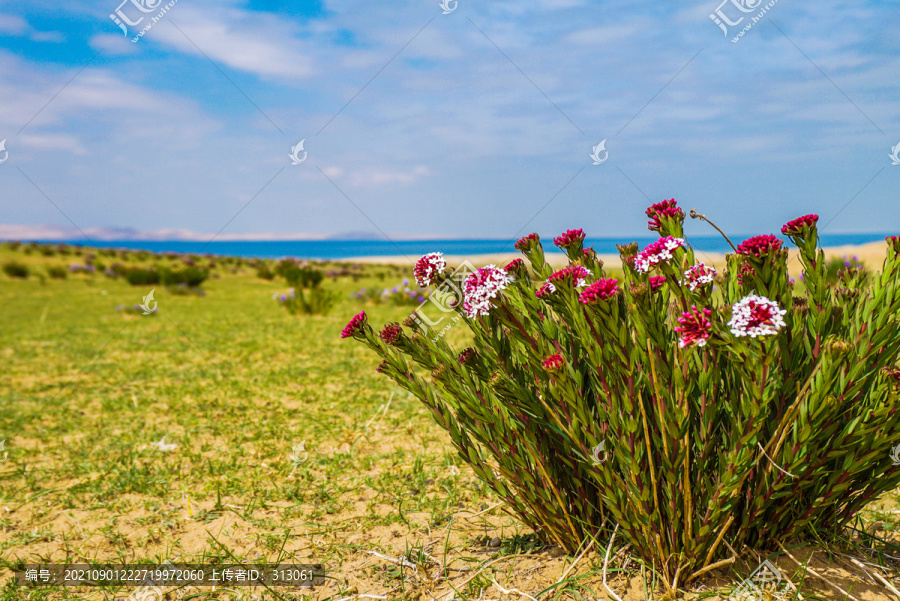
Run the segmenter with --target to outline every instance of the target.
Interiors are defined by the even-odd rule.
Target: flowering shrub
[[[363,288],[356,292],[351,294],[352,298],[368,303],[380,304],[382,302],[389,302],[398,306],[409,305],[415,306],[420,304],[426,300],[428,293],[424,287],[419,287],[411,288],[409,279],[405,277],[400,284],[391,288]]]
[[[336,295],[332,292],[319,287],[315,287],[306,291],[302,288],[291,288],[287,294],[276,294],[272,297],[292,315],[300,313],[307,314],[327,314],[333,307],[337,299]]]
[[[94,265],[90,264],[83,265],[81,264],[71,264],[68,270],[72,273],[83,273],[91,275],[95,273],[96,269]]]
[[[826,276],[829,283],[835,285],[842,281],[848,276],[857,275],[861,275],[865,277],[866,273],[865,265],[860,260],[858,256],[852,256],[844,255],[830,259],[826,265]]]
[[[607,277],[595,253],[584,253],[581,234],[572,230],[556,239],[572,263],[556,273],[547,265],[536,233],[517,241],[538,282],[492,265],[479,270],[466,281],[464,303],[455,309],[473,333],[471,347],[457,350],[432,332],[390,324],[378,335],[361,312],[341,333],[364,343],[384,359],[377,369],[420,399],[451,438],[461,457],[542,539],[574,552],[586,538],[615,528],[673,589],[734,560],[729,550],[760,546],[847,524],[863,506],[900,484],[900,467],[890,460],[891,447],[900,443],[898,356],[900,347],[900,238],[891,238],[881,274],[842,289],[827,286],[825,254],[819,249],[815,215],[786,224],[784,232],[798,248],[806,286],[798,297],[787,275],[787,250],[776,236],[757,236],[742,243],[721,274],[697,261],[683,237],[684,214],[673,200],[647,209],[651,227],[661,237],[639,252],[636,244],[619,246],[624,269],[623,282]],[[423,278],[438,286],[450,276],[432,257]],[[606,461],[592,461],[593,449],[605,449]]]

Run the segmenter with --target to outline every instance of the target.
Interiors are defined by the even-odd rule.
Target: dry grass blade
[[[619,527],[618,523],[611,536],[609,544],[606,551],[604,562],[602,577],[603,585],[611,596],[618,601],[623,601],[607,584],[607,572],[609,557],[615,537]]]

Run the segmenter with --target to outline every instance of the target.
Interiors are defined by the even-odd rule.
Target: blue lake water
[[[387,240],[323,240],[267,241],[160,241],[124,240],[98,241],[94,244],[82,240],[62,241],[68,244],[164,252],[267,258],[291,257],[313,259],[344,259],[354,257],[379,256],[406,256],[413,260],[428,252],[440,251],[448,255],[468,255],[502,253],[515,253],[514,240],[472,240],[450,239],[400,241],[394,242]],[[584,246],[591,246],[600,254],[617,254],[616,244],[638,242],[641,247],[656,239],[654,235],[629,238],[587,238]],[[864,233],[860,234],[821,234],[821,241],[824,246],[854,245],[883,240],[887,234]],[[711,252],[731,252],[727,242],[720,236],[695,236],[687,239],[695,249]],[[550,239],[543,239],[545,252],[558,252]],[[731,239],[737,244],[747,237],[736,236]],[[38,242],[57,243],[61,241],[43,241]]]

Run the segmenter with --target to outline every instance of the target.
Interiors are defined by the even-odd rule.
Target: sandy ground
[[[862,245],[852,245],[824,248],[826,258],[845,256],[857,256],[869,269],[878,270],[881,266],[885,256],[886,242],[873,242]],[[457,265],[467,260],[477,266],[491,264],[504,265],[515,258],[523,258],[519,252],[512,253],[469,255],[444,255],[449,265]],[[410,265],[411,259],[405,256],[374,256],[346,259],[349,262],[373,264]],[[699,250],[695,252],[697,260],[719,267],[725,267],[725,254],[699,251]],[[547,252],[546,259],[552,267],[563,267],[569,262],[563,253]],[[619,255],[605,254],[600,256],[606,266],[613,268],[621,268],[621,261]],[[799,263],[796,259],[797,251],[791,247],[790,251],[789,268],[793,276],[799,273]]]

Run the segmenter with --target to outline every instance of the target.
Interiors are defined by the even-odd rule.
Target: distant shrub
[[[258,266],[256,274],[259,278],[272,281],[276,275],[271,271],[267,265],[264,263]]]
[[[179,271],[166,269],[161,270],[161,279],[163,284],[167,286],[175,286],[183,284],[192,288],[200,286],[208,277],[208,271],[193,267],[187,267]]]
[[[54,256],[57,252],[50,246],[46,245],[40,245],[39,250],[42,256]]]
[[[49,266],[47,269],[48,274],[51,279],[66,279],[68,274],[65,268],[58,266]]]
[[[332,309],[337,300],[337,295],[333,292],[319,288],[313,288],[305,292],[302,288],[292,288],[288,294],[277,295],[273,295],[273,298],[286,308],[289,313],[294,314],[300,313],[325,315]]]
[[[25,265],[14,261],[10,262],[4,263],[2,267],[4,273],[11,278],[17,278],[24,279],[28,277],[29,273],[29,268]]]
[[[835,257],[829,260],[826,264],[826,277],[829,284],[832,285],[837,284],[841,279],[842,271],[852,270],[866,272],[864,263],[860,261],[858,256],[850,256],[844,255],[839,258]]]
[[[293,266],[284,270],[283,276],[292,287],[309,288],[315,288],[320,284],[324,277],[323,272],[311,267],[305,266],[303,267]]]
[[[95,273],[96,269],[94,265],[71,264],[69,270],[72,273],[83,273],[88,275],[92,275]]]
[[[10,250],[15,251],[19,249],[22,245],[21,242],[17,241],[10,241],[6,243],[8,244],[7,245]]]
[[[154,285],[160,283],[160,273],[154,269],[134,268],[128,268],[123,274],[126,280],[133,286],[139,286]]]

